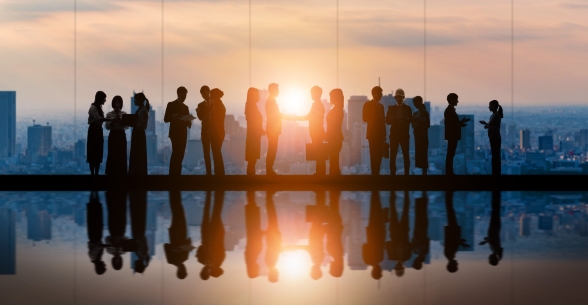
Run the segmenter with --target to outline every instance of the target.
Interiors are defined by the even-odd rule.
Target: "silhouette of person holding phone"
[[[256,164],[258,159],[260,159],[261,147],[261,139],[265,132],[263,129],[263,118],[257,104],[260,98],[259,90],[255,88],[249,88],[247,95],[247,99],[245,107],[245,116],[247,123],[247,133],[246,144],[245,159],[247,162],[247,175],[256,175]]]
[[[172,146],[172,151],[170,159],[169,174],[174,176],[181,175],[182,167],[182,163],[186,148],[188,134],[187,129],[191,128],[193,118],[189,112],[188,106],[184,104],[188,92],[185,87],[179,87],[177,90],[177,99],[167,104],[164,117],[164,123],[170,123],[169,136]]]
[[[222,153],[222,146],[225,136],[225,127],[224,123],[226,114],[226,108],[221,99],[225,93],[217,88],[211,90],[210,126],[210,136],[213,159],[214,159],[214,174],[220,176],[225,176],[225,171]]]
[[[447,268],[448,272],[453,273],[458,272],[458,263],[456,259],[456,255],[458,251],[460,246],[463,247],[468,248],[470,247],[466,242],[466,240],[461,237],[461,228],[458,224],[455,211],[453,205],[453,191],[446,191],[446,198],[447,224],[445,227],[444,254],[448,261]]]
[[[271,82],[268,87],[269,96],[265,104],[266,116],[266,133],[268,140],[268,147],[266,159],[266,175],[276,175],[273,168],[276,157],[279,137],[282,131],[282,118],[283,116],[276,101],[276,98],[279,94],[279,85]]]
[[[129,175],[147,175],[147,148],[145,131],[147,127],[149,119],[150,103],[143,93],[136,93],[134,97],[135,105],[138,107],[135,113],[137,116],[137,120],[132,129],[132,133],[129,163]]]
[[[489,122],[481,121],[480,122],[488,132],[489,141],[490,141],[492,160],[492,175],[501,175],[501,136],[500,132],[501,120],[503,117],[503,110],[498,101],[492,100],[489,104],[489,109],[492,113]]]
[[[412,256],[409,235],[409,218],[410,200],[408,191],[404,192],[403,210],[402,212],[400,222],[398,219],[396,204],[396,192],[392,190],[390,198],[390,211],[391,215],[389,228],[391,240],[387,244],[388,259],[391,260],[396,261],[396,265],[394,269],[397,276],[400,277],[404,275],[405,269],[404,262],[408,261]]]
[[[448,105],[444,113],[445,133],[445,138],[448,142],[447,146],[446,163],[446,175],[454,175],[453,163],[458,141],[461,140],[461,128],[467,126],[466,124],[469,120],[469,118],[464,118],[460,121],[455,109],[458,103],[458,95],[454,93],[450,93],[447,97]]]
[[[88,120],[87,149],[87,163],[89,164],[91,175],[98,175],[99,169],[103,159],[103,147],[104,143],[102,123],[108,120],[104,116],[104,112],[102,108],[103,105],[106,101],[106,94],[99,90],[95,95],[95,100],[91,105],[88,112]]]
[[[94,266],[95,273],[102,276],[106,271],[106,265],[102,259],[102,254],[103,256],[105,246],[102,242],[103,230],[104,223],[103,222],[103,211],[98,192],[93,190],[90,195],[90,199],[86,206],[87,228],[88,240],[88,253],[90,260]]]
[[[206,170],[206,175],[212,175],[212,169],[210,153],[211,153],[210,130],[211,130],[210,121],[210,110],[211,106],[210,97],[210,88],[207,86],[202,86],[200,90],[201,95],[204,100],[200,103],[198,105],[196,110],[197,116],[201,121],[201,140],[203,148],[204,157]]]
[[[166,257],[168,263],[177,267],[176,275],[178,279],[185,279],[188,275],[186,267],[184,263],[189,259],[190,252],[195,248],[192,244],[192,240],[188,235],[188,231],[184,209],[182,203],[181,191],[170,191],[169,193],[171,213],[172,217],[171,224],[168,230],[169,234],[169,243],[164,244],[164,249]]]
[[[108,153],[105,173],[108,175],[127,175],[127,141],[125,129],[129,128],[121,124],[121,117],[127,113],[122,111],[123,105],[123,100],[121,96],[115,96],[112,101],[112,105],[113,111],[107,113],[106,118],[112,120],[105,123],[106,130],[111,130],[108,139]]]
[[[344,117],[344,96],[342,90],[337,88],[332,90],[330,93],[330,100],[332,107],[326,116],[327,128],[325,138],[328,143],[329,151],[329,158],[330,168],[329,175],[336,176],[341,175],[339,156],[343,145],[344,137],[342,128]]]
[[[371,275],[373,279],[380,279],[382,276],[382,268],[380,264],[384,259],[386,239],[386,234],[387,210],[382,208],[380,196],[378,191],[372,191],[371,195],[368,225],[366,229],[367,242],[362,246],[362,256],[365,263],[372,267]]]
[[[419,96],[413,97],[413,103],[417,110],[413,115],[412,119],[412,123],[415,145],[415,167],[422,169],[422,175],[427,175],[429,163],[428,160],[428,146],[429,148],[428,130],[430,126],[430,116],[423,102],[423,98]]]
[[[402,152],[404,164],[404,175],[410,175],[410,163],[409,146],[410,136],[409,131],[412,118],[412,110],[410,106],[404,104],[405,94],[403,89],[397,89],[394,95],[397,105],[389,106],[386,118],[386,124],[390,125],[390,175],[396,175],[396,158],[399,145]]]
[[[489,264],[493,266],[497,266],[502,259],[503,255],[503,250],[501,243],[500,235],[501,227],[501,195],[500,191],[492,191],[492,197],[491,216],[487,235],[482,242],[478,244],[483,245],[488,244],[491,251],[492,252],[488,258]]]
[[[371,174],[376,176],[380,174],[381,163],[383,156],[384,143],[386,142],[386,133],[384,107],[380,102],[383,95],[383,90],[378,85],[371,90],[373,99],[367,102],[363,105],[362,120],[367,123],[367,127],[366,138],[369,143]]]
[[[310,91],[313,102],[310,111],[307,115],[295,117],[298,120],[308,120],[309,124],[309,131],[312,144],[315,148],[317,153],[316,167],[316,171],[315,175],[319,175],[323,176],[326,175],[326,158],[324,158],[328,152],[323,152],[323,142],[325,138],[324,122],[325,114],[325,109],[321,99],[323,89],[317,86],[313,86]]]

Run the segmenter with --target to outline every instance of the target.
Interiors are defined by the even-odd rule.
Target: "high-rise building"
[[[52,146],[52,129],[50,125],[45,126],[33,123],[33,125],[28,127],[27,132],[27,157],[31,163],[36,163],[40,162],[39,157],[46,157],[51,150]]]
[[[204,159],[202,144],[202,142],[199,138],[198,140],[188,140],[186,148],[185,156],[183,162],[183,166],[192,169],[198,165],[200,161]]]
[[[461,128],[461,139],[458,143],[457,150],[458,153],[463,153],[466,160],[470,160],[474,159],[475,153],[475,147],[474,136],[475,138],[474,130],[475,120],[474,115],[464,114],[466,115],[458,115],[459,119],[468,118],[470,119],[466,126]]]
[[[538,140],[539,150],[542,151],[553,150],[553,136],[549,135],[545,135],[543,136],[539,136]]]
[[[31,210],[27,211],[27,238],[34,241],[51,240],[52,238],[52,219],[50,215],[47,210],[41,210],[34,206]]]
[[[588,144],[588,129],[581,129],[579,132],[579,145],[583,150]]]
[[[5,158],[13,156],[16,152],[16,91],[0,91],[0,158]]]
[[[524,130],[520,130],[520,149],[523,150],[527,150],[531,148],[530,138],[531,132],[529,129],[522,129]]]
[[[84,139],[80,139],[76,141],[75,145],[75,149],[74,156],[76,159],[81,159],[79,158],[85,159],[86,157],[86,147],[87,149],[86,140]]]
[[[347,127],[350,132],[351,137],[349,138],[350,148],[349,160],[351,166],[356,165],[361,163],[361,151],[362,141],[365,137],[365,134],[362,134],[355,129],[355,124],[362,124],[363,122],[362,118],[363,106],[368,100],[368,96],[351,96],[348,101],[347,106],[348,113],[347,120]]]
[[[429,145],[429,149],[441,149],[444,142],[444,126],[438,125],[431,125],[428,131]]]
[[[0,275],[16,275],[16,215],[15,211],[7,208],[0,208]]]
[[[516,124],[509,124],[507,128],[507,143],[508,147],[513,148],[517,145],[517,141],[516,140],[518,132],[517,133],[517,128]]]

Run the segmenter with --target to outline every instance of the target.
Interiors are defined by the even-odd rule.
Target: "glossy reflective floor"
[[[342,189],[322,192],[38,192],[0,192],[0,304],[544,304],[583,304],[586,300],[583,291],[588,271],[588,193],[508,192],[348,192]]]

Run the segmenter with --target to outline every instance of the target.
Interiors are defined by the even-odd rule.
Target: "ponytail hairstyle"
[[[97,91],[95,95],[95,99],[93,103],[91,104],[94,105],[96,107],[99,113],[100,117],[104,117],[104,113],[102,107],[102,101],[106,98],[106,94],[102,91]]]
[[[498,108],[497,112],[500,117],[501,118],[505,117],[503,115],[503,109],[502,107],[497,100],[492,100],[490,103],[490,105],[494,106],[494,105],[498,107]]]
[[[252,110],[256,109],[257,107],[257,103],[259,102],[260,96],[259,90],[257,88],[251,87],[250,89],[249,87],[247,94],[247,98],[245,108],[245,114],[247,114]]]

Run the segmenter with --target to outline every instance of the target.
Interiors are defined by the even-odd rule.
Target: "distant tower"
[[[0,91],[0,158],[5,158],[13,156],[16,152],[16,91]]]
[[[44,126],[37,124],[33,120],[33,126],[29,126],[27,129],[27,157],[31,163],[35,163],[39,162],[39,157],[46,157],[51,150],[52,146],[52,127],[48,125]]]
[[[520,130],[520,149],[523,150],[527,150],[531,148],[530,139],[531,131],[528,129],[522,129],[524,130]]]

